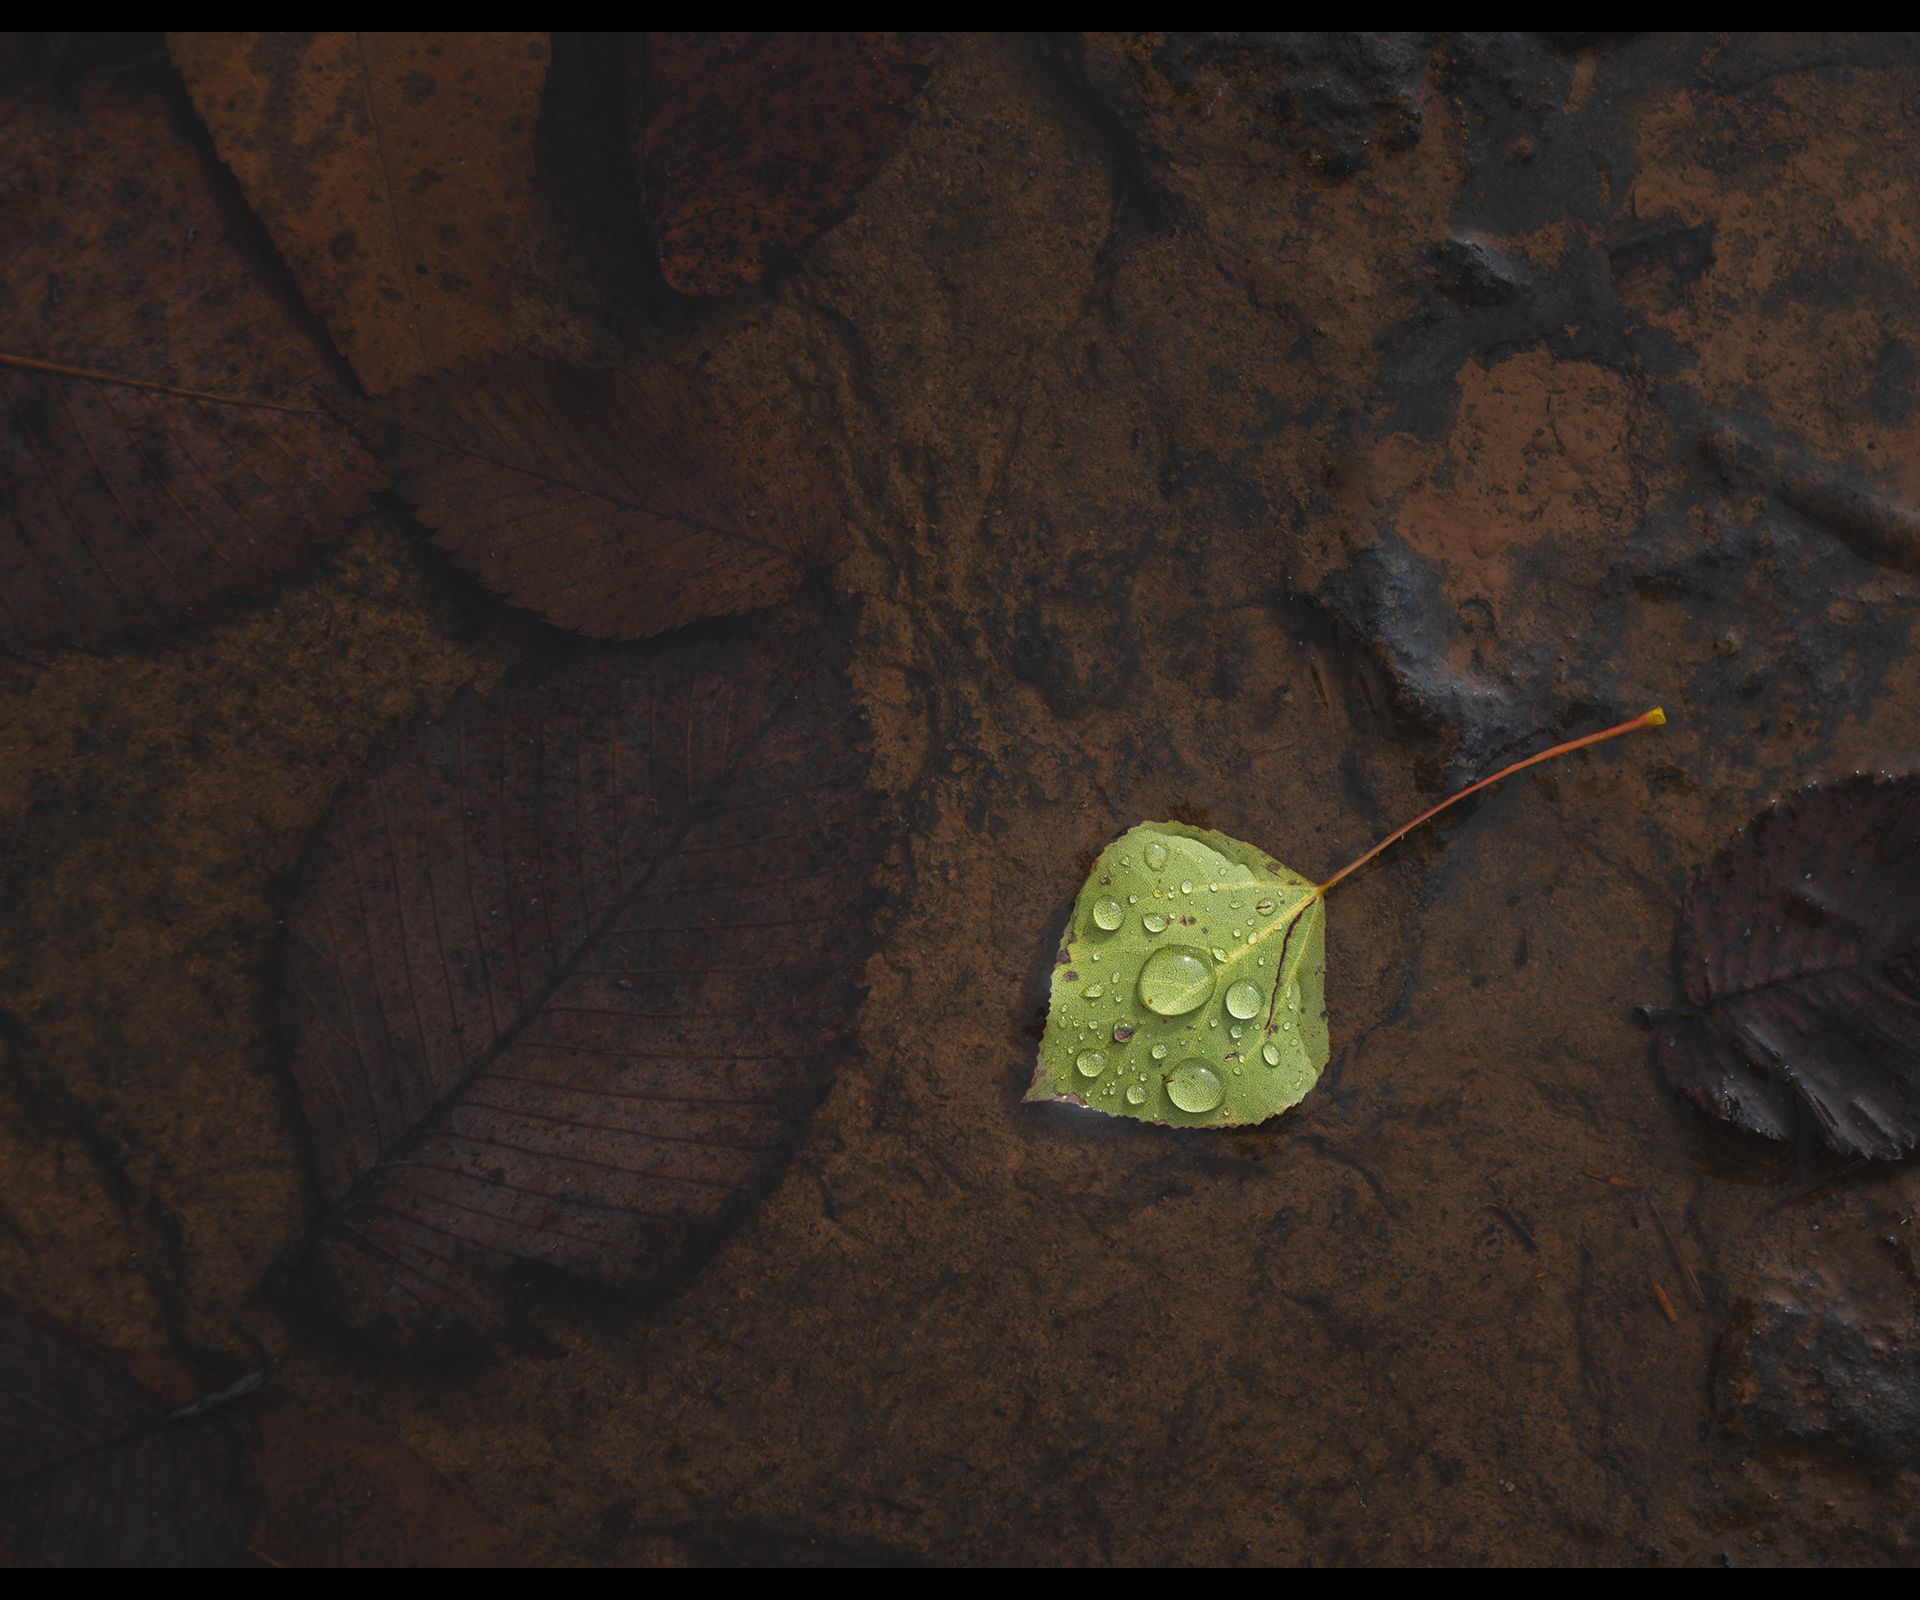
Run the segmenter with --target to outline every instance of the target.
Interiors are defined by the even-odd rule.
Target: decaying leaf
[[[732,294],[761,281],[773,262],[843,217],[911,120],[930,42],[924,33],[642,33],[630,45],[630,122],[638,170],[665,280],[677,292],[698,295]]]
[[[1326,880],[1316,884],[1251,846],[1221,834],[1175,822],[1142,824],[1103,850],[1076,902],[1053,969],[1048,1013],[1029,1100],[1061,1099],[1114,1114],[1175,1127],[1228,1128],[1261,1121],[1294,1106],[1312,1089],[1329,1058],[1324,986],[1326,893],[1401,838],[1461,800],[1526,768],[1667,719],[1658,708],[1625,723],[1553,746],[1466,787],[1397,830]]]
[[[243,211],[164,96],[103,73],[68,95],[21,85],[0,111],[0,355],[0,648],[27,654],[55,642],[99,647],[127,634],[154,635],[234,591],[256,591],[359,508],[376,474],[347,430],[317,407],[337,389],[322,339],[291,293],[277,288]]]
[[[1252,847],[1217,833],[1170,822],[1137,826],[1103,851],[1078,899],[1052,975],[1051,1002],[1030,1099],[1073,1098],[1103,1110],[1176,1126],[1222,1127],[1257,1122],[1295,1105],[1314,1086],[1330,1055],[1324,1002],[1325,906],[1317,886]]]
[[[871,927],[862,899],[873,837],[860,722],[843,679],[841,634],[814,606],[789,606],[750,621],[702,626],[646,648],[593,652],[456,704],[444,719],[417,725],[335,809],[293,903],[285,970],[296,1080],[328,1209],[291,1264],[297,1287],[347,1325],[424,1347],[472,1346],[500,1330],[530,1269],[550,1269],[621,1288],[657,1288],[692,1261],[780,1171],[786,1147],[849,1035]]]
[[[362,1423],[320,1417],[261,1398],[259,1374],[212,1391],[183,1371],[145,1382],[70,1330],[0,1297],[0,1564],[15,1566],[366,1566],[495,1564],[510,1554],[503,1532],[471,1500],[399,1441]],[[169,1400],[160,1387],[184,1391]]]
[[[325,32],[173,32],[167,45],[220,152],[367,391],[377,394],[500,346],[506,334],[512,271],[531,191],[535,129],[549,52],[545,32]]]
[[[832,477],[802,431],[754,397],[715,389],[693,372],[661,367],[599,374],[543,358],[519,357],[480,363],[413,385],[379,408],[380,458],[436,539],[493,590],[563,626],[597,637],[641,639],[697,619],[762,607],[792,594],[811,564],[831,563],[845,551],[847,535]]]
[[[1802,1114],[1843,1155],[1892,1160],[1920,1141],[1920,779],[1858,777],[1779,801],[1739,832],[1695,885],[1684,916],[1681,967],[1691,1011],[1663,1023],[1659,1038],[1660,1059],[1669,1078],[1686,1097],[1714,1116],[1773,1138],[1787,1138]]]
[[[245,1470],[257,1437],[236,1394],[214,1394],[196,1402],[170,1403],[60,1327],[0,1298],[0,1562],[12,1566],[229,1566],[245,1563],[258,1501]]]

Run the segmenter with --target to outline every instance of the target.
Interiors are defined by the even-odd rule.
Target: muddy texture
[[[825,581],[858,622],[852,678],[876,731],[875,777],[904,832],[874,875],[891,899],[859,1036],[775,1191],[677,1293],[637,1302],[578,1292],[542,1302],[539,1351],[440,1366],[369,1353],[259,1289],[317,1197],[272,1007],[277,917],[303,846],[337,790],[407,718],[556,645],[541,626],[478,593],[394,507],[375,512],[325,560],[175,644],[5,669],[0,791],[8,938],[0,964],[0,1279],[103,1344],[253,1368],[310,1411],[355,1415],[406,1442],[548,1562],[1898,1562],[1920,1532],[1912,1345],[1914,1176],[1740,1135],[1675,1102],[1635,1008],[1680,1005],[1674,930],[1691,872],[1771,796],[1860,769],[1912,770],[1920,751],[1913,572],[1883,552],[1920,488],[1920,243],[1912,236],[1920,65],[1909,41],[1499,35],[1353,39],[947,38],[899,149],[851,212],[754,300],[651,304],[595,277],[594,174],[547,164],[516,337],[579,359],[685,355],[800,408],[835,459],[856,545]],[[1334,892],[1327,938],[1333,1061],[1295,1114],[1216,1138],[1023,1104],[1057,935],[1090,860],[1131,823],[1171,816],[1253,841],[1304,874],[1328,873],[1474,769],[1663,702],[1673,722],[1493,791]],[[594,50],[556,40],[548,106],[590,129]]]

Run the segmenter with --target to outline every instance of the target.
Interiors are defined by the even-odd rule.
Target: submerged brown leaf
[[[412,728],[327,822],[291,909],[285,971],[296,1080],[328,1209],[290,1264],[299,1289],[347,1325],[414,1346],[471,1347],[502,1329],[530,1269],[548,1269],[628,1290],[658,1287],[691,1262],[783,1167],[785,1149],[848,1038],[871,932],[862,896],[874,837],[860,722],[843,678],[840,631],[810,605],[684,632],[650,647],[581,654]]]
[[[61,1566],[223,1566],[243,1564],[258,1504],[244,1468],[257,1438],[243,1410],[214,1396],[200,1406],[172,1404],[54,1323],[0,1298],[0,1564]]]
[[[655,33],[637,34],[629,49],[630,120],[636,163],[668,286],[685,294],[716,295],[736,292],[760,282],[775,259],[843,217],[913,117],[915,96],[925,77],[929,35],[901,33]]]
[[[399,1441],[364,1424],[316,1416],[260,1398],[258,1374],[214,1391],[185,1371],[145,1380],[65,1327],[0,1297],[0,1564],[15,1566],[453,1565],[498,1562],[509,1553],[502,1532],[473,1502]]]
[[[506,333],[512,270],[531,191],[535,126],[549,53],[546,33],[324,32],[199,32],[169,34],[168,47],[219,150],[366,389],[376,394],[500,345]]]
[[[154,635],[232,591],[254,591],[360,507],[375,471],[346,429],[316,407],[337,388],[323,342],[290,291],[278,289],[243,209],[222,191],[226,180],[163,95],[99,74],[69,96],[22,85],[0,110],[0,353],[43,365],[0,364],[0,648],[27,654],[56,641],[98,647],[126,634]]]
[[[1773,1138],[1787,1138],[1801,1113],[1812,1120],[1829,1146],[1847,1156],[1892,1159],[1920,1141],[1920,779],[1875,780],[1864,776],[1778,802],[1750,823],[1716,859],[1690,896],[1683,932],[1682,973],[1693,1011],[1664,1023],[1659,1040],[1662,1066],[1681,1093],[1714,1116]]]
[[[493,590],[563,626],[597,637],[641,639],[697,619],[763,607],[792,593],[809,567],[841,556],[847,536],[827,466],[798,427],[755,398],[715,388],[693,373],[667,367],[599,374],[542,358],[518,357],[475,364],[409,387],[379,408],[382,461],[436,538]]]

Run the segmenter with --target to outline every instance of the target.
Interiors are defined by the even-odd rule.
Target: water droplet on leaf
[[[1230,1015],[1243,1020],[1250,1019],[1259,1012],[1262,997],[1260,989],[1253,983],[1243,980],[1231,986],[1225,995],[1225,1005]]]
[[[1150,870],[1159,871],[1165,867],[1167,859],[1167,851],[1163,846],[1157,843],[1150,843],[1146,848],[1144,854],[1144,860]]]
[[[1097,1078],[1107,1065],[1107,1055],[1101,1050],[1088,1050],[1080,1053],[1076,1059],[1076,1068],[1081,1075],[1088,1078]]]
[[[1200,952],[1184,945],[1172,945],[1156,950],[1142,967],[1139,979],[1139,992],[1142,1003],[1150,1010],[1162,1016],[1184,1015],[1201,1007],[1211,995],[1214,985],[1213,971]]]
[[[1219,1075],[1208,1062],[1195,1058],[1182,1062],[1174,1068],[1167,1080],[1168,1097],[1179,1110],[1194,1114],[1211,1111],[1220,1104],[1224,1096],[1224,1085]]]
[[[1097,927],[1106,931],[1112,931],[1119,928],[1124,918],[1123,908],[1117,901],[1109,897],[1103,897],[1095,902],[1092,908],[1092,918]]]

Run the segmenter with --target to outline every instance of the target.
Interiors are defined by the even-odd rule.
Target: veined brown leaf
[[[233,591],[255,591],[361,507],[376,472],[347,430],[317,406],[337,389],[323,341],[291,293],[276,288],[244,211],[221,192],[226,180],[163,96],[102,73],[67,97],[36,86],[19,86],[0,111],[5,176],[0,185],[0,648],[27,654],[57,642],[99,647],[127,634],[153,635]]]
[[[1787,1138],[1802,1112],[1836,1152],[1858,1158],[1896,1159],[1920,1143],[1920,777],[1883,780],[1862,776],[1778,801],[1735,836],[1693,888],[1683,923],[1682,976],[1693,1010],[1663,1023],[1658,1051],[1667,1076],[1686,1097],[1714,1116],[1772,1138]]]
[[[848,1038],[871,934],[862,894],[874,838],[860,721],[844,682],[840,633],[809,605],[683,632],[649,647],[581,653],[565,665],[518,677],[408,732],[327,822],[290,912],[285,972],[294,1068],[327,1210],[289,1265],[298,1288],[340,1321],[406,1345],[471,1348],[507,1324],[527,1268],[546,1268],[630,1290],[659,1287],[698,1256],[782,1167],[786,1148]]]
[[[367,391],[377,394],[501,345],[506,333],[512,270],[531,190],[535,128],[549,51],[545,32],[323,32],[172,32],[167,45],[219,150]]]
[[[257,1505],[244,1468],[257,1436],[231,1392],[183,1405],[172,1405],[65,1330],[0,1298],[0,1562],[12,1566],[226,1566],[244,1564]]]
[[[668,367],[599,374],[543,358],[518,357],[473,364],[409,387],[378,407],[380,459],[438,541],[494,591],[564,627],[603,638],[644,638],[694,620],[766,606],[792,593],[811,565],[837,560],[848,542],[835,488],[825,463],[798,428],[753,397],[716,390],[694,373]]]
[[[759,283],[775,260],[843,217],[912,119],[931,36],[905,33],[654,33],[635,34],[629,59],[629,116],[635,159],[665,281],[679,293],[721,296]]]

